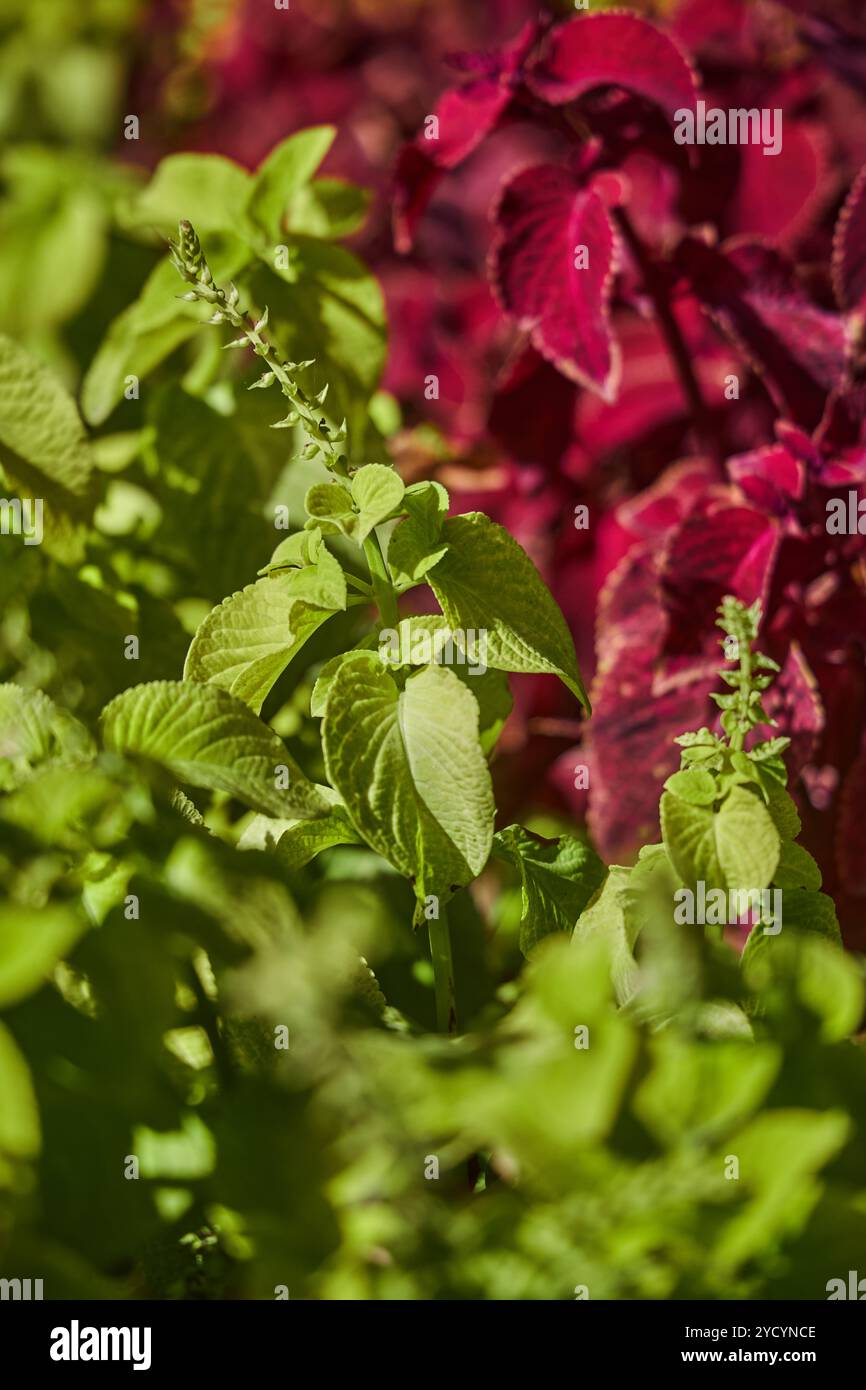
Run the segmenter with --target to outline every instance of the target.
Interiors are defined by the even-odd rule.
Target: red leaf
[[[527,84],[542,98],[556,105],[574,100],[592,90],[604,86],[621,87],[655,104],[673,121],[677,110],[694,107],[696,88],[695,75],[688,62],[669,37],[641,18],[624,12],[575,18],[552,31],[538,63],[527,76]]]
[[[824,708],[816,679],[798,644],[794,642],[791,646],[780,673],[767,692],[763,702],[767,711],[777,722],[778,728],[771,731],[791,738],[791,745],[785,756],[790,778],[795,779],[806,764],[811,762],[825,724]]]
[[[628,449],[630,459],[642,458],[655,431],[660,464],[667,464],[677,437],[669,427],[679,421],[684,429],[689,410],[688,401],[671,359],[670,351],[656,321],[622,310],[615,315],[614,328],[622,353],[622,376],[615,405],[607,405],[597,397],[583,392],[579,398],[576,423],[581,446],[596,461],[616,449]],[[693,301],[680,300],[672,309],[687,344],[705,401],[712,407],[723,406],[724,374],[736,371],[737,360]]]
[[[412,247],[415,228],[429,201],[441,175],[431,158],[415,144],[406,144],[400,151],[396,164],[392,204],[393,234],[395,246],[399,253],[406,254]]]
[[[496,215],[497,233],[491,260],[492,283],[503,307],[531,337],[532,343],[541,355],[567,377],[590,388],[609,401],[614,398],[619,378],[619,351],[610,331],[609,304],[616,254],[616,238],[605,204],[596,192],[581,185],[568,170],[554,165],[543,165],[523,171],[506,187]]]
[[[778,538],[776,528],[757,511],[741,506],[722,506],[711,512],[700,509],[692,513],[669,537],[661,573],[662,590],[669,618],[668,651],[687,651],[699,648],[713,628],[715,610],[725,593],[731,593],[749,603],[758,598],[765,600]]]
[[[527,345],[504,369],[497,384],[488,419],[489,432],[511,458],[525,464],[540,464],[553,468],[560,464],[572,439],[577,388],[538,354],[533,347]]]
[[[844,382],[830,394],[821,420],[815,432],[815,443],[823,450],[832,452],[858,445],[866,435],[866,389],[861,384],[853,387]]]
[[[864,166],[854,183],[838,218],[834,236],[832,269],[834,287],[840,306],[847,311],[862,307],[866,294],[866,166]]]
[[[785,515],[790,509],[791,501],[802,499],[805,485],[805,467],[802,460],[795,458],[783,444],[779,443],[728,459],[727,466],[728,474],[749,500],[757,507],[778,516]]]
[[[730,230],[773,239],[786,246],[810,224],[828,191],[828,182],[824,174],[826,155],[819,131],[799,121],[785,119],[783,146],[775,157],[766,158],[761,145],[747,144],[739,149],[740,171],[729,224]]]
[[[599,605],[597,632],[598,669],[592,689],[595,703],[583,760],[590,765],[590,794],[589,827],[596,847],[606,859],[624,863],[642,843],[650,843],[658,836],[658,784],[679,765],[679,749],[672,741],[678,734],[706,723],[713,717],[708,695],[715,683],[704,662],[679,670],[673,679],[666,678],[675,668],[659,656],[666,622],[658,593],[658,556],[655,544],[635,545],[608,578]]]
[[[451,63],[480,75],[475,80],[442,94],[433,114],[433,119],[411,144],[403,146],[397,159],[393,199],[393,233],[397,251],[404,253],[411,249],[415,228],[440,178],[442,171],[454,169],[479,147],[496,128],[505,115],[517,89],[523,64],[539,34],[539,24],[530,22],[498,53],[454,55]]]
[[[842,380],[847,364],[847,338],[845,322],[837,315],[822,310],[811,304],[794,280],[785,259],[762,245],[744,243],[721,251],[691,238],[685,238],[677,253],[680,264],[690,278],[694,291],[713,317],[765,376],[767,387],[797,422],[812,428],[820,421],[828,393]]]
[[[411,144],[404,146],[399,155],[396,168],[393,212],[395,245],[402,254],[411,249],[415,226],[427,205],[442,172],[455,167],[471,154],[495,128],[513,97],[511,89],[494,81],[482,80],[445,93],[436,108],[437,136],[428,140],[423,133]]]

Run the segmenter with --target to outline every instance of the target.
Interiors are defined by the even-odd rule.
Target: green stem
[[[741,640],[741,648],[740,665],[742,680],[739,688],[740,700],[739,718],[738,725],[730,741],[731,751],[743,751],[746,732],[750,726],[748,701],[751,688],[752,672],[752,655],[750,642]]]
[[[399,622],[399,616],[396,597],[377,536],[372,532],[364,541],[363,547],[369,568],[374,596],[383,622],[388,628],[397,629]]]
[[[430,918],[428,925],[430,948],[434,975],[437,1027],[440,1032],[453,1035],[457,1032],[457,1016],[453,964],[448,919],[444,908],[440,907],[441,916],[437,919]]]

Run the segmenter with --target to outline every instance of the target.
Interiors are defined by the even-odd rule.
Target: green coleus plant
[[[217,284],[194,229],[182,221],[170,257],[187,287],[183,298],[210,306],[213,325],[228,324],[238,334],[226,347],[251,350],[265,368],[252,387],[279,387],[289,411],[273,428],[301,428],[306,438],[302,455],[320,466],[322,477],[306,491],[304,526],[282,540],[257,580],[227,598],[202,621],[190,645],[182,681],[149,683],[126,691],[106,707],[101,725],[108,748],[160,761],[184,784],[228,793],[259,813],[242,843],[270,846],[295,869],[333,845],[365,843],[403,874],[415,890],[415,925],[428,924],[440,1027],[453,1031],[457,1022],[446,904],[484,871],[493,850],[519,867],[525,888],[525,945],[557,927],[570,927],[602,876],[598,858],[577,840],[551,845],[516,827],[494,836],[495,805],[488,761],[510,707],[508,671],[557,675],[588,711],[588,703],[566,621],[529,557],[508,533],[480,512],[448,517],[448,492],[433,480],[406,486],[391,465],[354,460],[345,421],[335,424],[324,414],[328,385],[310,398],[297,376],[313,364],[289,362],[266,334],[268,306],[256,315],[243,310],[237,286]],[[267,695],[298,651],[328,618],[359,604],[374,608],[375,622],[356,645],[325,662],[312,691],[310,715],[318,720],[327,785],[312,782],[259,714]],[[433,592],[440,614],[400,617],[398,598],[422,585]],[[328,544],[337,540],[362,552],[368,578],[360,578]]]
[[[570,635],[523,550],[484,516],[450,517],[448,493],[434,482],[404,487],[364,425],[377,378],[362,347],[378,341],[374,290],[360,288],[348,254],[316,240],[332,192],[309,180],[328,135],[287,143],[253,175],[204,156],[172,157],[125,210],[128,223],[166,230],[190,195],[203,220],[208,259],[190,226],[106,334],[86,376],[82,400],[89,423],[121,432],[90,436],[54,374],[9,339],[0,343],[0,450],[17,492],[45,499],[45,544],[0,552],[7,603],[0,632],[0,1188],[0,1274],[44,1278],[46,1297],[538,1298],[823,1298],[830,1282],[858,1264],[866,1237],[863,1012],[862,964],[840,948],[833,909],[798,835],[778,738],[759,739],[770,664],[753,652],[758,613],[726,601],[722,729],[683,735],[683,765],[661,792],[662,838],[631,867],[606,867],[575,834],[545,840],[518,824],[496,831],[489,765],[510,706],[510,671],[556,674],[585,705]],[[159,524],[115,531],[104,523],[112,488],[159,506]],[[122,402],[126,372],[163,373],[137,401]],[[274,508],[297,523],[272,548]],[[453,942],[463,1040],[444,1036],[455,1027]],[[272,267],[277,239],[291,252],[286,270]],[[432,1036],[432,983],[442,1037]],[[126,664],[133,634],[140,664]]]
[[[270,772],[286,748],[246,703],[221,687],[192,680],[142,685],[113,701],[105,715],[106,751],[48,697],[12,684],[0,688],[0,880],[8,898],[0,908],[0,1262],[4,1275],[46,1277],[46,1297],[245,1297],[370,1298],[821,1298],[839,1273],[855,1267],[866,1231],[862,1192],[864,1051],[850,1040],[863,1014],[862,968],[823,932],[796,928],[762,938],[769,948],[738,957],[715,931],[675,922],[674,896],[684,883],[658,846],[632,869],[612,868],[588,910],[580,902],[594,876],[567,836],[545,843],[516,826],[498,836],[499,853],[519,869],[524,935],[538,942],[517,981],[494,976],[491,1002],[462,1046],[425,1035],[399,987],[387,1003],[358,956],[373,950],[386,969],[395,945],[381,936],[382,903],[356,872],[321,878],[312,897],[301,865],[337,804],[335,792],[302,779],[278,789]],[[209,828],[175,782],[225,793],[260,810],[247,834],[267,847],[242,853]],[[738,786],[765,804],[760,783],[724,782],[733,756],[730,738],[714,740],[715,813]],[[272,797],[304,794],[308,815],[274,816]],[[403,693],[430,668],[396,666]],[[379,711],[363,698],[357,715],[377,736]],[[401,806],[387,778],[381,796]],[[140,1181],[124,1181],[134,1157]]]
[[[643,847],[634,867],[614,866],[576,926],[578,940],[601,931],[615,943],[618,994],[624,1002],[639,993],[640,971],[635,957],[643,934],[665,919],[682,928],[685,957],[692,953],[687,940],[701,927],[710,939],[722,941],[726,934],[745,935],[744,969],[783,931],[816,933],[841,941],[833,900],[821,891],[821,874],[812,856],[796,842],[801,820],[789,791],[783,754],[790,741],[783,737],[751,738],[759,727],[773,724],[761,701],[778,668],[774,661],[753,649],[760,621],[760,603],[748,607],[730,596],[719,607],[718,625],[723,631],[724,656],[736,664],[720,673],[729,691],[712,696],[722,711],[720,734],[705,728],[680,735],[681,767],[664,784],[659,811],[663,843]]]

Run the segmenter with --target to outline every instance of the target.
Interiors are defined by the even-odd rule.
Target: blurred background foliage
[[[162,240],[179,216],[194,216],[213,264],[270,311],[275,340],[331,381],[364,457],[378,456],[403,423],[399,393],[381,390],[387,342],[382,291],[358,251],[388,280],[386,216],[349,179],[381,192],[394,148],[430,107],[429,53],[510,31],[523,6],[292,0],[293,39],[273,29],[284,17],[263,3],[0,2],[0,332],[54,373],[24,405],[31,417],[78,402],[62,470],[17,415],[0,410],[0,451],[6,494],[45,496],[50,519],[43,546],[0,545],[0,1207],[0,1275],[44,1279],[47,1297],[273,1298],[380,1299],[639,1298],[823,1297],[826,1281],[858,1266],[866,1246],[866,1059],[854,1040],[864,1005],[861,964],[824,940],[785,941],[742,973],[734,953],[664,924],[642,944],[643,1004],[616,1009],[604,942],[546,941],[525,968],[518,947],[520,892],[513,880],[485,877],[450,909],[462,1036],[454,1042],[435,1037],[431,967],[406,885],[366,849],[338,849],[291,873],[273,853],[236,847],[250,819],[226,797],[187,799],[153,771],[95,751],[97,711],[128,684],[180,675],[191,632],[210,606],[252,579],[274,549],[274,508],[284,506],[296,525],[314,469],[297,458],[291,431],[271,432],[271,406],[177,294]],[[286,198],[279,231],[290,252],[288,271],[238,237],[233,192],[280,139],[341,112],[354,114],[339,130],[323,174],[313,166]],[[352,611],[325,625],[279,681],[262,711],[307,772],[321,777],[308,697],[319,667],[358,636]],[[218,148],[241,167],[195,161],[151,172],[163,155]],[[404,466],[439,447],[432,429],[401,444]],[[127,116],[139,117],[139,140],[124,139]],[[560,823],[548,814],[531,823],[546,834]],[[728,1155],[739,1158],[739,1180],[725,1178]],[[128,636],[139,638],[139,660],[125,658]]]

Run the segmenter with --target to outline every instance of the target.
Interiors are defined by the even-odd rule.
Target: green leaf
[[[719,789],[715,779],[709,771],[698,767],[677,772],[667,779],[664,785],[667,790],[688,803],[699,806],[712,806],[719,795]]]
[[[686,885],[692,887],[700,880],[710,885],[721,885],[723,881],[716,843],[714,814],[711,808],[693,805],[667,791],[662,794],[660,805],[660,816],[663,839],[666,851],[677,873]]]
[[[92,472],[92,458],[84,427],[73,399],[44,365],[10,339],[0,336],[0,463],[16,477],[29,484],[32,479],[38,495],[39,479],[46,479],[72,494],[82,494],[86,489]]]
[[[258,168],[247,196],[247,214],[268,235],[278,239],[282,235],[284,217],[291,208],[294,213],[295,198],[310,181],[331,147],[336,134],[335,126],[324,125],[303,130],[289,137],[274,148]],[[296,230],[318,236],[320,232],[314,227],[300,225]],[[308,205],[308,219],[311,213]]]
[[[581,680],[571,635],[561,611],[528,556],[506,530],[478,512],[445,520],[441,536],[449,551],[426,576],[452,629],[472,629],[487,633],[489,665],[508,671],[557,674],[589,712],[589,702]]]
[[[305,508],[309,516],[317,520],[323,519],[334,523],[342,528],[348,521],[350,530],[354,529],[355,521],[352,497],[348,489],[337,483],[318,483],[308,489],[305,498]]]
[[[637,1115],[659,1141],[669,1146],[680,1140],[693,1144],[717,1140],[722,1134],[746,1121],[766,1097],[781,1067],[781,1050],[775,1045],[732,1039],[701,1042],[685,1038],[668,1029],[651,1041],[652,1070],[637,1089],[634,1108]]]
[[[379,283],[357,258],[340,246],[307,237],[286,236],[290,264],[284,269],[269,255],[266,269],[259,269],[249,283],[254,303],[268,304],[274,340],[291,360],[302,362],[315,356],[315,365],[298,376],[310,399],[329,383],[328,409],[337,425],[345,418],[356,450],[360,449],[369,429],[367,402],[378,386],[386,354],[386,321],[384,299]]]
[[[765,788],[769,813],[782,839],[796,839],[801,829],[801,821],[794,800],[783,786],[771,781]]]
[[[329,809],[328,801],[295,764],[281,740],[237,698],[216,686],[182,682],[157,681],[127,690],[108,705],[101,716],[106,747],[119,752],[144,757],[162,765],[181,782],[204,789],[225,792],[264,814],[288,818],[321,815]],[[287,768],[289,785],[285,790],[277,784],[280,768]]]
[[[779,861],[773,879],[774,885],[783,889],[801,888],[816,891],[821,888],[822,880],[821,872],[814,858],[801,845],[786,839],[781,842]]]
[[[363,844],[362,840],[350,822],[342,807],[334,806],[326,815],[306,820],[281,820],[260,816],[256,817],[244,832],[239,842],[239,849],[260,849],[274,852],[286,869],[292,872],[302,867],[326,849],[340,845]]]
[[[331,608],[314,600],[321,595],[341,598],[338,582],[319,578],[316,567],[260,580],[228,598],[206,617],[194,636],[184,668],[184,680],[218,686],[232,693],[258,714],[273,685],[305,642],[339,608],[345,608],[345,581],[336,560],[329,556],[342,582],[342,602]],[[296,584],[303,584],[311,570],[308,593],[297,594]]]
[[[95,754],[95,746],[86,729],[75,719],[40,691],[26,689],[14,684],[0,685],[0,789],[8,790],[24,781],[33,769],[50,760],[64,764],[88,761]]]
[[[696,731],[690,731],[674,738],[674,742],[684,748],[703,747],[710,751],[716,751],[724,747],[722,741],[705,726]]]
[[[175,384],[147,391],[148,442],[146,452],[150,488],[162,511],[161,523],[148,540],[148,551],[178,571],[183,592],[210,598],[212,605],[244,587],[275,544],[273,503],[286,499],[279,479],[288,461],[287,437],[269,430],[270,415],[263,394],[242,392],[233,413],[224,416]],[[163,666],[156,675],[176,668]]]
[[[625,895],[632,870],[626,867],[611,866],[599,890],[582,912],[575,927],[572,940],[577,945],[591,938],[599,938],[604,941],[610,957],[611,977],[618,1003],[625,1004],[634,994],[637,983],[638,968],[633,953],[638,931],[636,926],[629,923],[625,911]]]
[[[388,517],[400,503],[404,493],[404,484],[393,468],[382,464],[370,464],[362,467],[353,476],[351,482],[352,497],[359,510],[357,529],[357,540],[362,543],[373,529]]]
[[[315,528],[308,530],[303,530],[288,536],[280,542],[274,551],[269,562],[258,571],[259,575],[263,575],[286,568],[302,568],[315,562],[321,550],[321,532]]]
[[[525,956],[544,936],[557,931],[572,933],[579,917],[605,877],[605,867],[593,849],[575,836],[565,834],[554,840],[541,839],[518,825],[513,825],[494,835],[494,852],[518,869],[521,881],[520,949]]]
[[[39,1113],[34,1089],[27,1063],[8,1029],[0,1023],[0,1094],[4,1098],[0,1110],[0,1153],[21,1160],[32,1160],[38,1155],[41,1144]]]
[[[0,906],[0,1008],[5,1008],[20,1001],[43,985],[57,965],[87,928],[87,923],[72,906],[52,904],[40,908],[26,907],[20,904],[7,903]]]
[[[841,933],[833,900],[830,896],[822,892],[798,888],[785,888],[782,894],[782,913],[783,929],[791,928],[822,936],[841,945]]]
[[[663,840],[671,862],[685,884],[692,887],[700,880],[708,885],[732,889],[761,890],[771,884],[778,860],[780,844],[779,837],[764,805],[756,796],[735,785],[715,814],[708,806],[691,804],[669,790],[662,795],[660,809]],[[690,771],[680,775],[692,777],[696,772]]]
[[[810,931],[783,932],[779,937],[761,937],[753,930],[742,957],[742,971],[748,987],[757,994],[763,1010],[781,1015],[790,1029],[793,999],[797,999],[820,1024],[819,1035],[824,1041],[833,1042],[849,1038],[858,1031],[862,1019],[864,1002],[864,980],[856,959],[840,948],[839,942]],[[798,1032],[804,1031],[798,1019]]]
[[[478,738],[478,705],[451,670],[430,666],[408,679],[402,692],[376,656],[342,663],[331,684],[321,730],[328,777],[343,799],[349,817],[364,840],[413,882],[418,900],[470,883],[486,864],[492,843],[494,806],[490,775]]]
[[[400,588],[418,582],[445,556],[448,545],[441,540],[442,527],[449,505],[449,497],[445,488],[437,482],[430,481],[412,485],[406,489],[401,505],[409,514],[395,529],[390,540],[387,557],[392,579]]]
[[[2,158],[3,201],[0,205],[0,234],[3,244],[3,259],[0,268],[0,320],[12,337],[32,337],[34,328],[66,322],[88,302],[97,284],[105,262],[111,190],[99,186],[99,161],[74,155],[68,146],[54,150],[33,146],[8,149]],[[21,294],[21,286],[27,284],[27,294]]]
[[[288,232],[328,239],[338,239],[349,236],[359,230],[365,222],[371,201],[370,191],[339,179],[322,178],[301,187],[293,197],[286,216]]]
[[[324,715],[328,697],[335,678],[339,670],[345,663],[356,661],[369,663],[372,653],[367,649],[357,649],[342,653],[332,658],[323,665],[314,684],[311,696],[311,717],[319,718]]]
[[[794,940],[821,938],[837,947],[842,945],[841,932],[832,898],[821,892],[797,888],[784,888],[782,892],[781,914],[782,934],[765,932],[762,925],[755,926],[749,934],[741,959],[741,965],[746,972],[753,968],[754,962],[763,960],[770,954],[779,954],[777,943],[783,939],[787,942]],[[747,976],[754,981],[758,976]],[[785,946],[782,951],[792,948]]]
[[[291,591],[295,598],[331,612],[342,611],[347,608],[347,589],[345,575],[338,560],[321,544],[313,562],[291,573],[289,577]]]
[[[41,765],[36,773],[15,790],[8,792],[0,800],[0,820],[25,829],[36,839],[52,848],[65,847],[80,849],[90,827],[118,801],[118,789],[115,782],[90,761],[83,762],[77,767],[61,757]]]
[[[503,727],[513,708],[513,699],[506,673],[491,668],[479,675],[473,675],[470,667],[463,665],[452,668],[476,700],[479,707],[479,738],[484,755],[489,757],[496,745]]]
[[[762,890],[772,882],[779,859],[780,839],[767,808],[757,796],[739,786],[735,786],[724,801],[715,819],[715,833],[718,858],[728,889]]]
[[[228,159],[216,154],[179,153],[166,156],[160,161],[148,185],[121,212],[122,219],[130,226],[154,226],[164,233],[176,233],[178,222],[187,217],[193,218],[198,233],[219,231],[233,233],[238,229],[239,214],[249,195],[254,182],[248,172]]]
[[[479,704],[480,740],[486,756],[491,752],[513,705],[507,674],[493,668],[484,669],[486,654],[479,643],[466,642],[465,634],[453,635],[445,617],[439,613],[406,617],[399,622],[397,629],[384,629],[378,634],[380,658],[390,667],[423,666],[434,663],[448,665],[467,687]]]
[[[178,296],[183,287],[174,268],[167,259],[159,263],[148,278],[137,299],[113,320],[85,374],[81,394],[82,412],[91,425],[102,424],[124,397],[128,375],[142,380],[178,347],[196,334],[212,313],[212,307],[201,302],[185,303]],[[218,241],[210,240],[208,246],[209,263],[218,282],[224,282],[237,274],[251,257],[250,249],[234,236],[223,235]]]
[[[714,1260],[733,1268],[750,1258],[777,1246],[782,1234],[800,1229],[821,1194],[813,1176],[841,1149],[850,1132],[850,1118],[839,1110],[771,1109],[759,1115],[737,1134],[733,1149],[739,1161],[740,1182],[746,1194],[755,1194],[723,1228],[713,1250]],[[731,1139],[725,1141],[730,1152]]]

